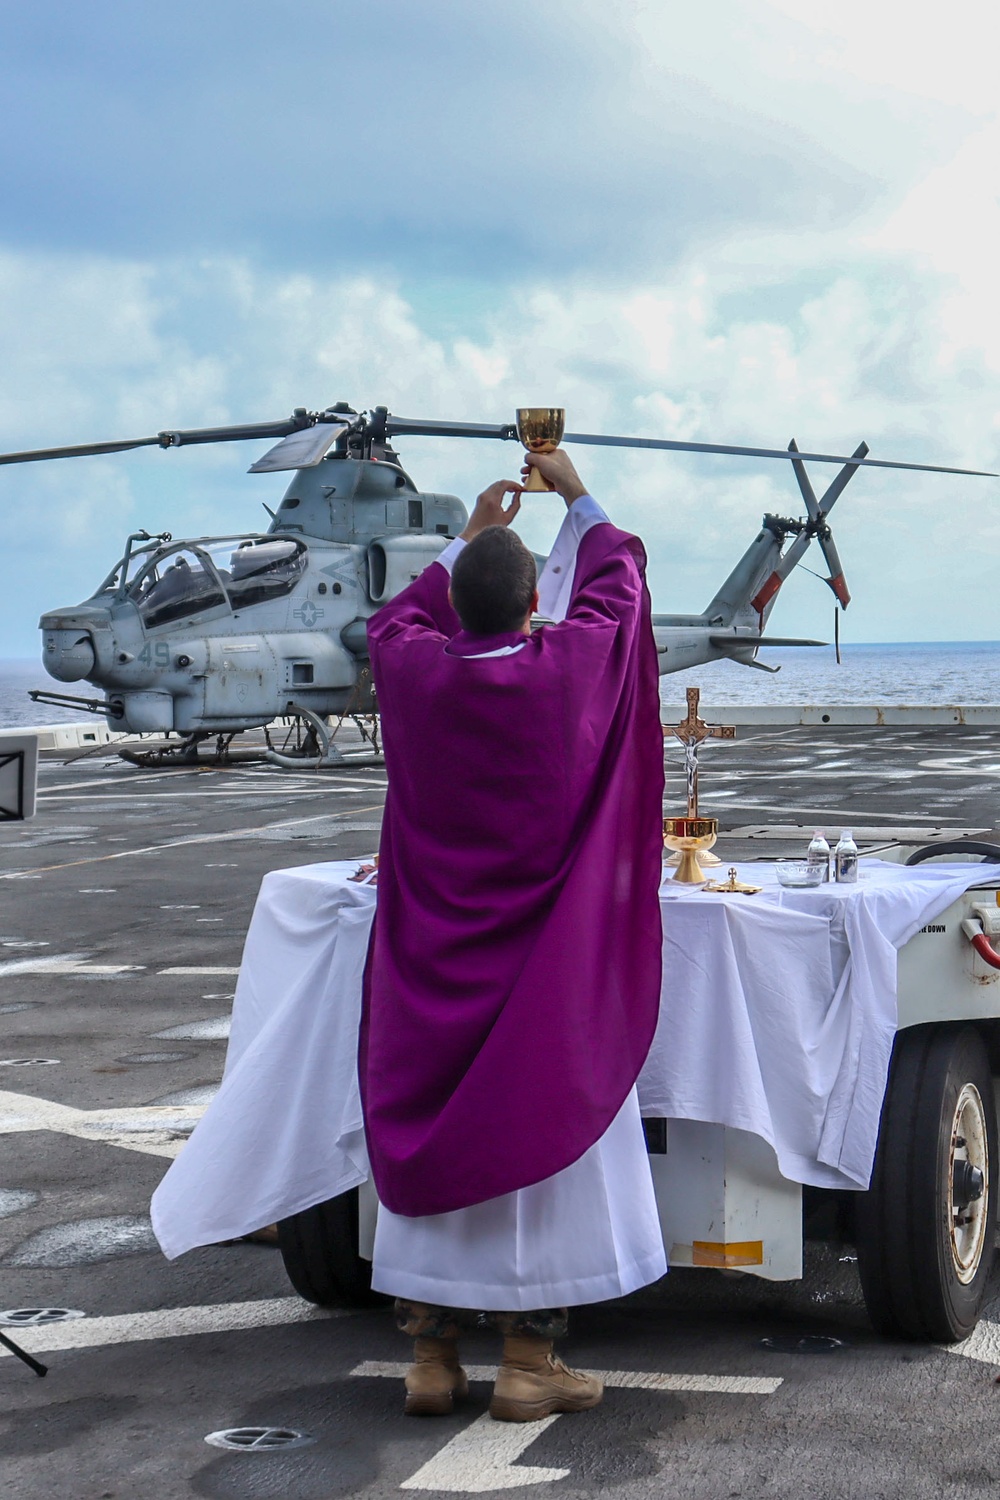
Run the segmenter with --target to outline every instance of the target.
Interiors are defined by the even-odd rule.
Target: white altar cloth
[[[372,1268],[372,1288],[400,1297],[439,1305],[508,1311],[580,1305],[618,1298],[660,1278],[668,1269],[637,1096],[634,1087],[607,1132],[574,1163],[543,1181],[460,1210],[417,1218],[395,1215],[379,1205]]]
[[[659,1026],[638,1086],[642,1114],[715,1122],[754,1132],[772,1144],[785,1177],[813,1185],[859,1189],[868,1186],[896,1019],[894,952],[972,884],[1000,878],[1000,866],[927,864],[910,868],[864,859],[859,884],[793,892],[779,888],[771,865],[743,866],[741,876],[765,887],[759,896],[708,894],[665,881],[660,891],[664,931],[664,983]],[[238,1236],[349,1190],[368,1176],[356,1067],[361,981],[377,890],[348,881],[357,865],[339,861],[274,872],[265,877],[249,929],[234,1004],[232,1032],[222,1086],[152,1199],[153,1227],[166,1256]]]

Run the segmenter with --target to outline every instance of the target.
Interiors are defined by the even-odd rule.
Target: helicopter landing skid
[[[166,740],[157,740],[147,748],[124,746],[118,750],[119,757],[144,768],[182,768],[197,765],[224,765],[240,760],[261,760],[262,751],[231,749],[235,733],[221,733],[213,735],[209,732],[191,733],[176,743]],[[213,738],[215,742],[214,752],[204,755],[200,753],[201,748]]]
[[[287,769],[318,769],[349,764],[344,755],[333,743],[333,733],[329,725],[313,711],[291,702],[287,706],[286,716],[291,722],[280,745],[273,744],[269,730],[264,728],[267,744],[266,759],[272,763]]]

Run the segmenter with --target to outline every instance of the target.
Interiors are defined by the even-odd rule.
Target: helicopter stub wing
[[[751,647],[755,649],[762,646],[786,648],[791,647],[819,647],[829,645],[829,642],[803,638],[786,638],[774,636],[737,636],[713,634],[708,637],[713,648],[729,651]]]

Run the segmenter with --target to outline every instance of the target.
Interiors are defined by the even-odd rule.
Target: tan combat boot
[[[499,1369],[489,1410],[493,1418],[504,1421],[533,1421],[558,1413],[570,1413],[596,1406],[603,1398],[603,1384],[596,1377],[572,1370],[552,1354],[553,1340],[530,1335],[505,1337],[502,1363]]]
[[[405,1414],[422,1416],[445,1415],[452,1413],[455,1400],[465,1399],[468,1394],[468,1380],[459,1363],[456,1338],[416,1337],[414,1345],[414,1363],[405,1376],[406,1396],[404,1410]]]

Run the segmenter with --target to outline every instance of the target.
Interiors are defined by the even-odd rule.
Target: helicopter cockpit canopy
[[[182,546],[155,557],[128,588],[127,597],[137,608],[145,628],[151,629],[225,605],[226,598],[219,576],[209,558],[197,548]]]
[[[306,568],[306,544],[294,539],[268,536],[238,536],[197,544],[160,545],[142,549],[128,556],[126,586],[121,586],[124,557],[102,585],[95,598],[115,594],[135,605],[147,630],[230,605],[234,611],[289,594]]]
[[[234,609],[276,598],[289,592],[298,580],[305,566],[306,548],[302,542],[287,538],[270,538],[256,541],[244,540],[231,552],[227,568],[222,570],[222,557],[217,553],[216,558]]]

